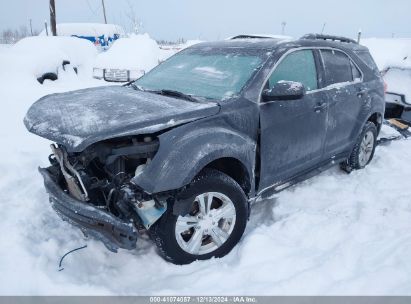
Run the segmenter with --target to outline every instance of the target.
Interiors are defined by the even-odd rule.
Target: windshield
[[[134,84],[145,90],[171,90],[180,92],[189,95],[213,99],[224,99],[238,94],[250,78],[261,65],[263,60],[262,56],[255,51],[249,51],[247,52],[243,49],[225,49],[220,50],[210,49],[194,49],[196,48],[183,51],[173,56],[139,79]]]

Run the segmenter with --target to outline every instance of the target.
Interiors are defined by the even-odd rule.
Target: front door
[[[318,91],[318,82],[316,62],[313,51],[308,49],[291,52],[283,58],[272,73],[266,85],[269,88],[279,81],[283,80],[300,82],[305,86],[307,93],[301,99],[261,102],[260,107],[261,140],[260,147],[261,163],[259,191],[272,185],[286,180],[312,167],[321,161],[326,131],[327,107],[326,95],[322,90]]]

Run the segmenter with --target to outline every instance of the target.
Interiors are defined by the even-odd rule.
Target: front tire
[[[377,128],[373,122],[368,121],[364,127],[358,139],[348,160],[341,164],[341,168],[348,173],[354,170],[362,169],[363,168],[370,163],[373,158],[376,146],[376,142],[378,133]]]
[[[191,202],[190,210],[186,215],[174,216],[171,205],[161,219],[150,229],[150,233],[158,248],[161,255],[167,260],[176,264],[187,264],[197,260],[203,260],[215,257],[222,257],[229,253],[241,238],[245,229],[248,216],[247,200],[243,190],[234,179],[215,169],[206,169],[195,178],[178,196],[175,204],[182,200]]]

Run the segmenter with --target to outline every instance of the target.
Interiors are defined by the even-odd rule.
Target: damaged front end
[[[135,248],[138,232],[150,228],[161,216],[166,211],[168,195],[149,195],[131,182],[132,178],[142,173],[146,164],[150,162],[158,149],[159,143],[157,138],[150,136],[135,136],[125,138],[105,141],[97,143],[89,147],[82,152],[68,153],[63,145],[51,145],[52,153],[49,158],[51,166],[47,168],[40,168],[39,170],[43,177],[45,186],[50,196],[51,205],[63,219],[80,228],[84,233],[102,241],[108,249],[115,252],[118,248],[131,249]]]

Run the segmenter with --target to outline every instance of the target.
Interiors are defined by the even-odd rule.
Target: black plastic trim
[[[111,214],[97,208],[90,203],[83,202],[75,199],[68,195],[57,183],[54,177],[47,168],[39,168],[39,171],[42,175],[44,179],[44,185],[50,197],[50,202],[53,208],[62,219],[78,227],[87,235],[89,235],[103,242],[110,251],[117,252],[117,248],[121,248],[130,250],[136,248],[137,232],[131,223],[125,222]]]

